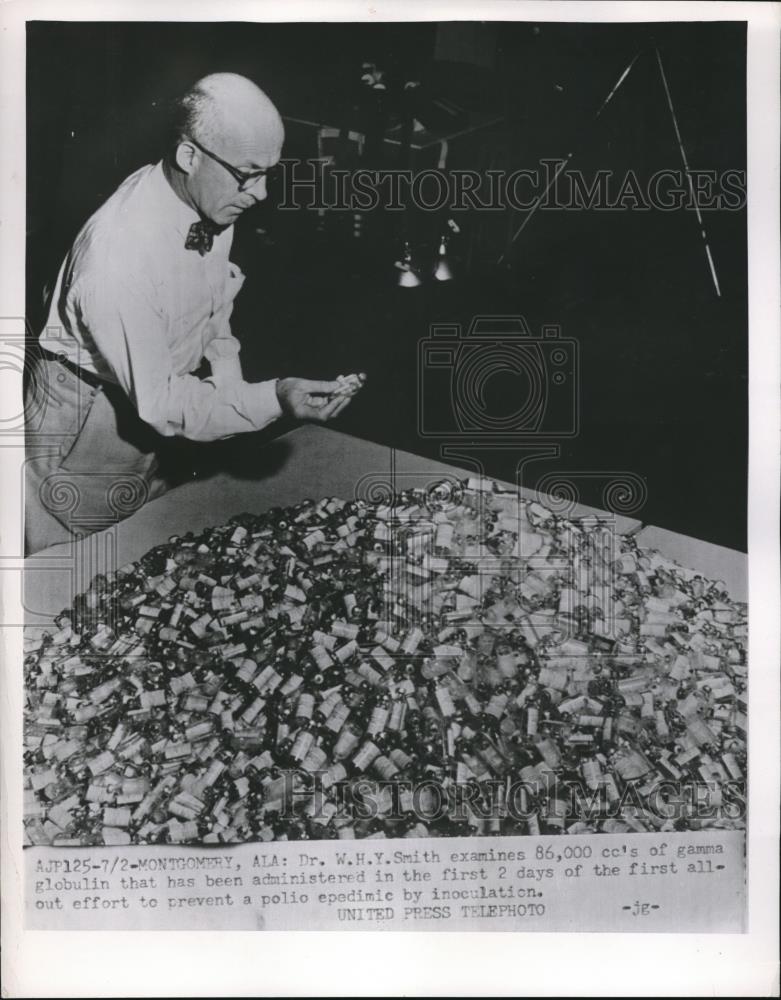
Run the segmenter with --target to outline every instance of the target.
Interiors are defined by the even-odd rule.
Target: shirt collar
[[[153,168],[150,178],[161,215],[160,217],[166,225],[172,226],[182,241],[182,247],[192,224],[200,221],[200,217],[196,211],[185,203],[175,192],[165,177],[162,159]]]

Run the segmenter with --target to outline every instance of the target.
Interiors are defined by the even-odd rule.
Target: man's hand
[[[346,380],[341,376],[339,380],[327,381],[318,381],[292,377],[277,380],[276,390],[280,405],[285,414],[299,419],[323,422],[333,419],[346,407],[365,380],[365,375],[359,375]]]

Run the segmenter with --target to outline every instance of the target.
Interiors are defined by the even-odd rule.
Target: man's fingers
[[[344,401],[343,399],[336,399],[331,401],[319,411],[318,419],[325,421],[330,420],[341,406]]]
[[[348,397],[343,397],[338,400],[335,407],[328,417],[332,419],[340,414],[349,404],[351,402],[352,396],[346,396]]]
[[[348,376],[340,376],[338,380],[330,381],[293,378],[286,381],[288,385],[286,395],[289,402],[289,412],[299,419],[308,419],[323,422],[331,419],[340,413],[364,384],[366,376],[361,373]]]
[[[323,394],[315,395],[308,393],[304,400],[304,405],[318,410],[326,406],[333,397]]]
[[[300,392],[325,395],[340,395],[357,392],[365,383],[367,378],[365,373],[354,373],[349,375],[340,375],[337,379],[328,381],[324,380],[314,380],[299,378],[294,380],[296,384],[295,388]]]
[[[297,388],[304,393],[316,393],[326,395],[330,394],[340,388],[342,384],[338,380],[329,381],[302,379],[297,379]]]
[[[324,421],[332,419],[336,416],[350,403],[350,397],[340,397],[332,400],[318,412],[318,419]]]

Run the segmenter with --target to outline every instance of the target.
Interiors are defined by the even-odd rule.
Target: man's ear
[[[175,162],[178,168],[187,174],[191,173],[195,166],[195,159],[197,155],[197,148],[190,142],[183,140],[177,146],[175,152]]]

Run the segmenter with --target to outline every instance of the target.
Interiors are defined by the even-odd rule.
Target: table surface
[[[217,474],[209,478],[194,480],[151,502],[125,521],[77,542],[58,545],[35,554],[24,561],[23,604],[28,625],[47,625],[55,614],[71,604],[74,595],[82,591],[97,572],[104,573],[141,557],[148,549],[167,540],[171,535],[200,531],[242,512],[258,513],[275,506],[288,506],[306,498],[332,497],[378,499],[384,490],[423,487],[447,478],[462,479],[475,473],[318,426],[307,424],[264,445],[242,475]],[[741,553],[650,526],[641,528],[641,522],[577,504],[572,510],[572,517],[595,516],[612,519],[618,532],[636,531],[640,545],[660,550],[664,555],[712,579],[723,580],[734,600],[746,600],[747,557]],[[539,500],[536,491],[520,488],[520,496]]]

